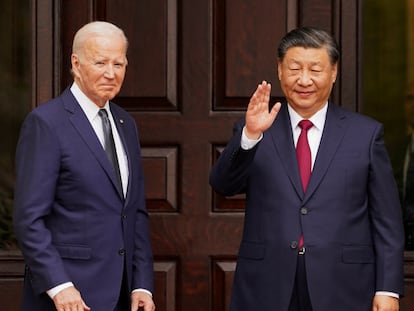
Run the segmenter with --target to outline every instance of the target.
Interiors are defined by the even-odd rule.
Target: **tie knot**
[[[301,129],[306,131],[313,126],[313,123],[309,120],[302,120],[299,122],[299,126]]]
[[[106,118],[108,117],[108,113],[107,113],[106,109],[100,109],[98,113],[100,117],[106,117]]]

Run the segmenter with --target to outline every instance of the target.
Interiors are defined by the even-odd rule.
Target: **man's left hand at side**
[[[136,291],[131,294],[131,311],[136,311],[140,310],[147,311],[154,311],[155,309],[155,305],[152,298],[148,293],[140,291]]]
[[[399,309],[399,299],[394,297],[383,295],[375,295],[373,301],[372,311],[398,311]]]

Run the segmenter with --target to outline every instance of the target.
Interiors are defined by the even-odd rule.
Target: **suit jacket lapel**
[[[275,121],[269,130],[269,134],[270,133],[281,163],[282,163],[289,178],[298,195],[303,198],[304,193],[302,188],[296,155],[290,119],[286,103],[284,103]]]
[[[316,189],[326,173],[335,154],[345,134],[348,124],[346,121],[346,116],[336,107],[330,104],[329,105],[325,123],[321,140],[311,176],[305,197],[305,201],[312,196],[312,194]]]
[[[131,182],[131,176],[132,172],[131,168],[130,157],[127,143],[126,138],[124,131],[124,124],[125,120],[124,120],[119,116],[118,112],[110,102],[111,107],[111,111],[120,139],[124,149],[124,151],[127,157],[127,164],[129,173],[128,176],[128,188],[126,192],[126,200],[128,197],[128,192]]]
[[[68,88],[62,95],[65,109],[72,114],[69,119],[72,124],[96,158],[98,162],[106,173],[114,185],[117,189],[119,195],[123,198],[122,190],[118,188],[118,183],[110,163],[104,150],[95,132],[86,116],[83,112],[76,100]]]

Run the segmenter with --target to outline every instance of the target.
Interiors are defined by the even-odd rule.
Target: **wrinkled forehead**
[[[84,41],[83,46],[77,52],[86,57],[96,56],[100,55],[105,56],[103,55],[119,58],[126,58],[127,48],[125,42],[121,36],[93,36]]]

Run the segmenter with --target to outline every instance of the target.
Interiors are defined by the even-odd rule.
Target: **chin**
[[[101,94],[100,98],[107,100],[110,100],[114,98],[117,94],[116,92],[110,92],[112,93],[107,93]]]

